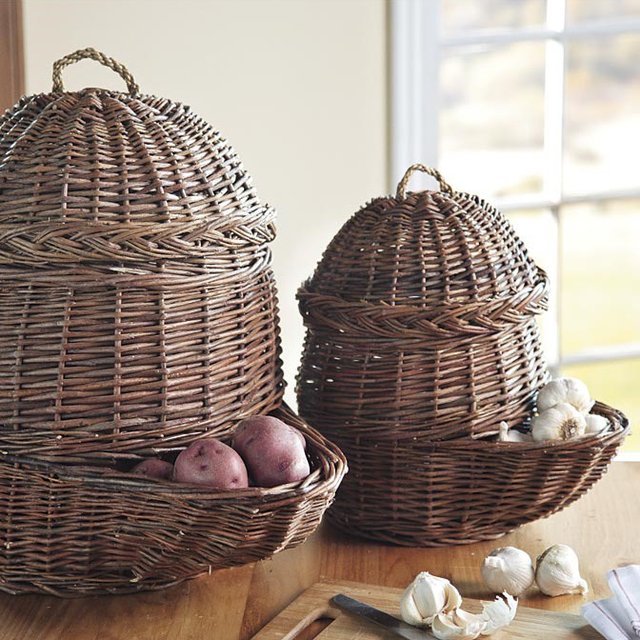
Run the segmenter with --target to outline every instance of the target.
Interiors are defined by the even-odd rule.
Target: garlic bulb
[[[426,627],[431,624],[436,616],[442,612],[448,613],[461,605],[462,600],[458,591],[447,579],[432,575],[427,572],[420,572],[405,590],[400,600],[400,611],[402,619],[409,624],[420,627]]]
[[[518,596],[533,584],[535,575],[533,566],[530,556],[520,549],[511,546],[496,549],[489,554],[484,560],[481,571],[483,579],[490,590],[496,593],[501,593],[505,592],[513,596]]]
[[[573,549],[567,545],[559,544],[548,548],[537,560],[535,579],[538,586],[543,593],[550,596],[577,593],[584,594],[588,592],[588,586],[585,580],[579,574],[579,561],[577,555]]]
[[[594,403],[590,396],[588,389],[585,383],[577,378],[559,378],[552,380],[542,387],[539,392],[537,398],[537,406],[539,413],[562,403],[567,403],[571,405],[584,415],[589,412]]]
[[[600,433],[607,429],[609,425],[608,419],[603,416],[596,414],[589,414],[585,416],[586,426],[585,434],[593,434]]]
[[[531,433],[534,441],[557,440],[566,440],[583,435],[586,429],[586,423],[585,416],[568,403],[560,403],[541,412],[531,420]]]
[[[517,603],[513,597],[505,593],[502,597],[498,596],[494,602],[483,602],[483,610],[481,614],[472,614],[458,608],[449,613],[440,613],[434,619],[431,630],[434,636],[440,640],[472,640],[481,635],[490,635],[501,628],[509,624],[514,618],[517,608]]]
[[[499,425],[499,431],[498,442],[531,442],[532,438],[530,434],[520,432],[515,429],[510,429],[508,423],[502,420]]]

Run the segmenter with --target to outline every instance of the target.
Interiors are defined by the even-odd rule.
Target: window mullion
[[[421,0],[393,0],[391,4],[391,83],[392,87],[391,108],[392,145],[389,188],[392,193],[409,164],[420,162],[434,166],[438,165],[439,80],[440,54],[440,0],[425,2]],[[420,184],[421,176],[416,176],[416,180],[412,183],[415,188],[427,187],[434,188],[431,181]]]
[[[563,191],[562,180],[563,163],[564,125],[565,47],[563,38],[546,40],[545,49],[544,110],[544,149],[543,190],[546,198],[557,204],[551,207],[555,234],[553,239],[555,243],[554,264],[548,265],[551,289],[549,305],[550,309],[544,320],[545,349],[553,375],[558,375],[561,362],[561,251],[562,243],[560,217]],[[566,13],[565,0],[547,0],[546,28],[561,34],[565,27],[565,17]]]

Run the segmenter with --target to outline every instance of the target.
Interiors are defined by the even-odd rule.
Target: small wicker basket
[[[300,308],[308,329],[298,384],[300,406],[311,425],[347,429],[365,426],[368,435],[386,439],[425,437],[435,440],[492,432],[501,419],[515,427],[532,412],[535,390],[548,379],[535,316],[547,308],[548,276],[531,261],[523,244],[507,220],[495,209],[475,196],[454,192],[436,171],[417,165],[408,169],[395,197],[378,198],[363,208],[346,223],[329,245],[312,278],[298,292]],[[412,172],[422,169],[438,175],[441,192],[404,193]]]
[[[581,497],[603,474],[630,428],[623,413],[597,402],[592,411],[609,419],[609,427],[604,433],[574,440],[540,443],[497,442],[491,435],[471,441],[467,437],[435,442],[426,438],[388,443],[366,437],[364,431],[335,431],[335,440],[348,456],[350,470],[339,490],[335,508],[330,508],[326,518],[348,534],[405,546],[441,546],[472,543],[500,537],[518,526],[555,513]]]
[[[580,496],[601,475],[626,433],[626,420],[617,411],[598,405],[611,422],[607,433],[578,441],[549,445],[493,443],[500,422],[527,426],[538,389],[548,378],[535,316],[546,309],[548,281],[545,273],[533,263],[509,222],[494,208],[477,197],[453,191],[436,170],[415,164],[406,172],[395,197],[377,198],[356,213],[331,241],[312,278],[299,289],[298,297],[307,332],[297,388],[300,414],[340,447],[348,457],[350,470],[327,517],[340,527],[353,534],[399,544],[427,546],[470,542],[496,537],[521,524],[555,512]],[[405,193],[408,181],[417,169],[433,175],[440,184],[440,192]]]

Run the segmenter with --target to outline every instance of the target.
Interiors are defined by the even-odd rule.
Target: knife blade
[[[382,611],[348,596],[344,594],[338,594],[331,599],[331,603],[342,610],[356,615],[365,619],[406,640],[430,640],[436,638],[431,633],[424,629],[419,629],[400,620]]]

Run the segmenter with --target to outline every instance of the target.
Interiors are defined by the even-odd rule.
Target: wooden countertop
[[[487,597],[480,580],[479,566],[486,553],[499,546],[512,545],[522,548],[535,556],[554,543],[566,543],[575,548],[581,560],[582,575],[588,581],[591,591],[587,596],[567,596],[548,598],[534,592],[520,601],[528,606],[578,613],[583,602],[607,596],[606,571],[622,564],[640,562],[638,535],[640,528],[640,463],[614,463],[606,476],[583,498],[559,514],[523,527],[497,541],[463,546],[434,549],[398,548],[349,538],[324,525],[305,544],[260,563],[220,571],[161,592],[67,600],[46,596],[18,596],[0,595],[0,640],[247,640],[305,589],[321,578],[351,580],[403,588],[421,570],[448,577],[466,597]]]

